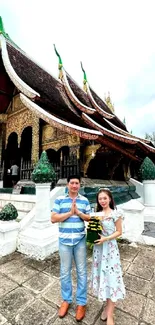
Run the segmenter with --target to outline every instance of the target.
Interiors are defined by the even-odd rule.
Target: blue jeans
[[[72,261],[74,258],[76,268],[77,276],[77,282],[76,301],[77,305],[86,305],[87,299],[87,271],[86,250],[86,237],[84,237],[78,244],[73,246],[69,246],[59,243],[60,265],[61,288],[61,292],[63,300],[68,302],[69,303],[73,302],[72,301],[72,280],[71,276],[72,266]]]

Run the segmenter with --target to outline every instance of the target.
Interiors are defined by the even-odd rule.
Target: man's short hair
[[[80,182],[81,182],[81,178],[80,175],[75,174],[73,175],[69,175],[67,178],[67,182],[69,183],[71,179],[78,179],[79,181]]]

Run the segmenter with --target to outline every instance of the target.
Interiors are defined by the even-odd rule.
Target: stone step
[[[144,222],[144,230],[142,234],[142,242],[147,245],[150,245],[155,246],[155,222]]]
[[[144,230],[142,234],[143,235],[155,238],[155,223],[153,222],[144,222]]]

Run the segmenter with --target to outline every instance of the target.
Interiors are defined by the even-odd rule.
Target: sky
[[[46,0],[42,1],[34,0],[0,0],[0,14],[3,20],[5,30],[16,44],[26,52],[37,62],[54,76],[58,78],[58,63],[52,44],[56,44],[57,49],[62,58],[63,66],[76,82],[82,87],[83,76],[80,65],[81,60],[87,74],[87,78],[90,85],[102,99],[109,91],[115,107],[115,112],[122,121],[125,117],[128,130],[133,132],[135,135],[144,137],[146,132],[150,134],[155,131],[155,43],[154,39],[155,23],[154,13],[155,11],[155,4],[154,0],[61,0]]]

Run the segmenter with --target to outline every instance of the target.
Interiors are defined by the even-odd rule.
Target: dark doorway
[[[20,151],[18,147],[18,137],[17,133],[13,132],[14,133],[11,133],[8,139],[8,142],[7,147],[5,151],[4,158],[4,168],[3,183],[3,187],[12,187],[11,176],[10,172],[9,171],[12,164],[18,164],[16,165],[20,166]]]
[[[28,126],[30,127],[26,127],[23,131],[21,136],[21,140],[20,147],[21,158],[24,163],[24,161],[28,162],[29,161],[30,163],[31,159],[32,143],[32,127]]]
[[[93,179],[114,180],[119,180],[123,181],[124,179],[124,175],[122,161],[122,156],[117,152],[106,149],[106,151],[103,147],[102,152],[100,148],[100,151],[96,153],[96,155],[90,162],[88,167],[87,174],[88,177]]]

